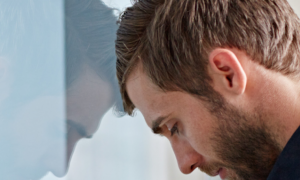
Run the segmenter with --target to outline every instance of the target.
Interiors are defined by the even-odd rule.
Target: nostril
[[[191,167],[191,172],[196,168],[196,164],[193,164]]]

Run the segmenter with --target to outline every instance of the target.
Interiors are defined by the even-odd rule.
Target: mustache
[[[224,166],[222,164],[218,163],[211,163],[209,164],[201,165],[198,167],[200,171],[201,171],[209,175],[210,176],[214,176],[218,175],[220,168],[224,168]]]

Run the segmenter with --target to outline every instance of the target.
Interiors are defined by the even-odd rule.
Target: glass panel
[[[15,180],[21,180],[38,179],[49,171],[61,174],[65,171],[65,120],[64,73],[64,41],[63,2],[60,0],[46,0],[42,1],[20,0],[1,0],[0,5],[0,111],[0,179]]]

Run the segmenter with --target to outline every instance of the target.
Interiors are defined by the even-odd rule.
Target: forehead
[[[135,107],[141,111],[144,116],[146,120],[151,117],[153,117],[155,113],[156,114],[160,113],[159,107],[163,108],[164,106],[160,100],[161,99],[167,100],[165,94],[161,89],[151,82],[151,81],[145,73],[144,73],[141,65],[138,65],[129,75],[126,82],[126,90],[130,99],[135,106]]]
[[[171,115],[179,114],[183,111],[191,111],[181,107],[190,107],[195,105],[195,103],[198,103],[194,98],[186,93],[175,91],[168,91],[166,92],[162,90],[154,84],[151,81],[147,75],[143,71],[142,67],[138,66],[131,73],[128,77],[126,84],[126,90],[128,94],[130,99],[137,109],[141,111],[145,119],[147,124],[151,127],[153,122],[152,121],[159,117],[163,117]]]
[[[101,79],[90,67],[86,67],[84,71],[80,75],[74,83],[68,88],[67,93],[66,99],[67,107],[66,105],[67,115],[67,119],[71,120],[80,125],[83,126],[89,135],[93,134],[97,129],[101,118],[105,113],[112,105],[114,100],[112,86],[110,82],[107,82]]]

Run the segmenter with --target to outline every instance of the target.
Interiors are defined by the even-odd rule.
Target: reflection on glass
[[[68,168],[71,155],[76,144],[81,138],[91,138],[98,128],[101,118],[106,111],[115,104],[119,98],[115,75],[115,64],[114,45],[116,26],[116,19],[113,15],[113,11],[98,0],[47,0],[40,1],[34,0],[0,0],[0,136],[0,179],[15,180],[31,180],[40,179],[49,171],[59,177],[64,176]]]
[[[66,10],[66,51],[66,105],[68,134],[67,143],[67,163],[73,151],[74,146],[79,139],[84,138],[91,138],[98,128],[101,118],[104,114],[116,101],[119,94],[116,79],[114,43],[115,37],[115,32],[117,28],[116,19],[113,15],[113,11],[98,0],[66,0],[65,8]]]

